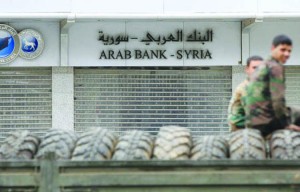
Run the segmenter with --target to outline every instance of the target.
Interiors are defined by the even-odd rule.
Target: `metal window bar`
[[[286,66],[285,71],[286,75],[286,97],[287,105],[289,106],[300,107],[300,74],[300,67],[298,66]]]
[[[28,130],[38,135],[42,135],[47,129],[51,128],[52,122],[52,76],[52,72],[51,68],[8,68],[4,67],[0,69],[0,141],[3,141],[9,132],[16,130]]]
[[[87,129],[98,126],[107,128],[120,134],[128,130],[138,129],[155,134],[161,126],[168,125],[177,125],[190,128],[193,135],[203,135],[220,134],[228,132],[227,115],[227,110],[232,90],[231,67],[218,67],[207,69],[121,69],[91,68],[75,68],[75,131],[81,132]]]

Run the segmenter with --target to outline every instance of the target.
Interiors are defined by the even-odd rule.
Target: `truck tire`
[[[225,138],[226,137],[216,136],[204,136],[194,140],[194,143],[191,152],[191,160],[207,160],[226,159],[228,156],[228,144]]]
[[[117,137],[106,129],[98,128],[96,128],[96,130],[89,131],[81,135],[76,143],[76,146],[74,151],[72,155],[72,160],[107,160],[111,159],[113,153],[117,142]]]
[[[283,130],[278,130],[274,132],[271,138],[270,145],[271,151],[271,155],[272,159],[299,159],[300,157],[300,133],[298,132],[293,131],[285,129],[281,129]]]
[[[77,137],[75,133],[73,131],[56,129],[49,129],[42,139],[38,152],[36,156],[37,159],[44,159],[48,153],[54,153],[55,155],[55,159],[60,160],[70,159],[74,148],[76,143]]]
[[[152,137],[148,133],[140,131],[131,131],[124,135],[119,138],[119,141],[116,147],[116,151],[115,152],[112,159],[115,160],[147,160],[151,159],[153,150],[154,143]]]
[[[159,132],[155,141],[154,152],[154,159],[165,160],[185,160],[189,159],[191,146],[192,145],[191,136],[189,130],[186,128],[181,127],[177,126],[163,126],[165,127],[161,127]]]
[[[244,159],[250,159],[248,160],[255,159],[265,159],[266,157],[265,145],[264,140],[259,130],[251,129],[244,129],[231,133],[231,137],[229,142],[230,148],[230,158],[235,160]]]
[[[40,139],[36,136],[31,133],[27,130],[23,130],[21,131],[17,131],[10,133],[10,135],[6,138],[1,146],[0,151],[0,159],[11,160],[26,160],[33,159],[33,158],[37,151],[40,143]]]

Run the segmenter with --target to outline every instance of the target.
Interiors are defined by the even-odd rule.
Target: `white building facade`
[[[5,47],[0,50],[0,84],[0,135],[3,139],[8,132],[17,129],[28,129],[38,134],[42,134],[49,128],[69,129],[81,132],[93,127],[104,127],[116,132],[140,129],[155,134],[162,125],[178,125],[190,128],[194,135],[221,134],[228,132],[227,117],[228,104],[233,90],[245,77],[243,70],[247,58],[252,55],[260,55],[264,58],[268,57],[272,39],[276,34],[287,34],[292,38],[294,47],[291,59],[286,65],[287,91],[288,105],[300,105],[299,91],[300,55],[300,2],[293,0],[282,1],[278,0],[247,1],[229,0],[225,2],[220,0],[204,1],[194,0],[178,1],[164,0],[142,1],[133,0],[127,1],[114,0],[108,1],[91,0],[87,1],[72,0],[66,1],[36,1],[6,0],[0,7],[0,26],[10,26],[20,34],[26,29],[38,31],[41,35],[44,43],[42,52],[35,58],[25,58],[21,56],[22,47],[30,44],[25,44],[26,38],[20,37],[19,56],[6,63]],[[0,28],[0,48],[5,45],[5,36],[8,32]]]

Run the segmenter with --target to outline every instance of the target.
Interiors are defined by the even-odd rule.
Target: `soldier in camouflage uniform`
[[[243,104],[241,98],[246,95],[246,90],[245,88],[249,81],[248,80],[249,76],[254,72],[258,65],[262,63],[263,59],[259,56],[252,56],[247,59],[247,64],[245,70],[247,77],[243,82],[238,85],[234,92],[230,101],[229,107],[228,110],[228,120],[230,128],[230,131],[235,131],[240,129],[245,128],[245,117],[244,102]]]
[[[246,122],[246,127],[258,129],[261,131],[263,136],[266,136],[278,129],[289,129],[297,131],[300,131],[298,117],[296,117],[297,113],[293,113],[294,111],[287,107],[285,101],[285,74],[283,64],[285,64],[289,57],[292,49],[292,42],[290,38],[284,35],[279,35],[273,39],[271,51],[271,57],[267,59],[264,63],[260,65],[250,78],[246,91],[246,96],[241,99],[245,102]],[[293,124],[292,120],[298,124],[298,125]]]

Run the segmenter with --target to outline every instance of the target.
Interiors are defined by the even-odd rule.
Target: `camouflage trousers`
[[[278,127],[280,124],[278,120],[278,119],[274,119],[274,120],[270,122],[270,124],[259,127],[256,127],[261,130],[262,134],[266,140],[269,140],[271,137],[273,132],[279,129],[285,129],[282,127]],[[298,126],[300,126],[300,107],[287,107],[289,113],[288,116],[288,120],[289,124],[294,124]]]
[[[265,125],[261,125],[253,127],[252,128],[260,130],[265,139],[266,139],[270,138],[272,133],[277,130],[279,129],[283,129],[283,127],[279,127],[280,123],[278,119],[274,118],[269,124]],[[288,116],[288,120],[287,120],[290,124],[294,124],[298,126],[300,126],[300,107],[287,107],[289,113]],[[233,129],[230,130],[232,131],[236,131],[242,129],[244,129],[244,127],[237,127],[236,125],[232,125]]]
[[[281,127],[280,124],[281,124],[279,119],[275,118],[268,124],[264,125],[260,125],[252,127],[252,128],[257,129],[261,131],[263,137],[265,138],[269,138],[273,132],[280,129],[284,129],[284,127]],[[290,124],[294,124],[298,126],[300,126],[300,107],[287,107],[289,113],[287,119],[288,117],[287,122]]]

